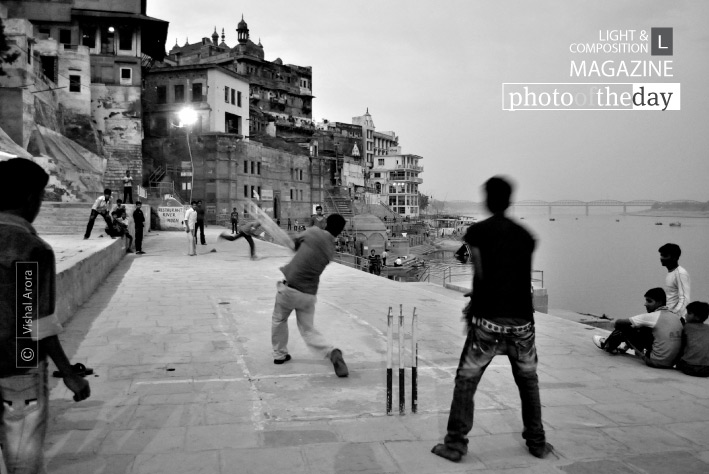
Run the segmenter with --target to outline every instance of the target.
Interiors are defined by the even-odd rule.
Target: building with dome
[[[249,83],[249,104],[252,110],[250,114],[249,133],[264,132],[269,123],[298,127],[312,128],[312,67],[287,64],[280,58],[270,61],[265,59],[264,47],[259,38],[258,43],[252,41],[248,25],[243,17],[236,27],[237,41],[233,46],[228,46],[223,28],[220,39],[216,27],[211,36],[205,36],[199,42],[191,43],[187,42],[181,46],[177,44],[169,51],[168,64],[175,66],[181,66],[201,64],[215,64],[233,71],[247,79]]]

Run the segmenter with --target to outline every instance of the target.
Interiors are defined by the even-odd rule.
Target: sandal
[[[83,363],[77,363],[72,366],[73,374],[83,377],[94,374],[93,368],[87,368]],[[63,373],[57,370],[53,372],[53,376],[58,378],[62,378],[64,377]]]

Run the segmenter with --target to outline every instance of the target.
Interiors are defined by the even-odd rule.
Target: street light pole
[[[194,183],[194,164],[189,137],[191,126],[197,121],[198,117],[197,112],[191,108],[183,108],[178,113],[180,120],[180,124],[178,128],[185,128],[188,152],[190,158],[191,168],[190,199],[190,203],[192,202]]]
[[[191,174],[190,197],[190,204],[192,201],[194,185],[194,166],[193,157],[191,151],[191,147],[189,137],[190,133],[190,129],[186,127],[186,136],[188,151],[190,159],[191,167]]]

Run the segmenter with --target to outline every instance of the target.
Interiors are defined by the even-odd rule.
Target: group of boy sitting
[[[133,238],[129,232],[129,226],[126,209],[120,198],[117,202],[116,208],[111,213],[112,225],[105,228],[106,233],[112,238],[124,236],[127,238],[128,242],[126,251],[130,253],[134,252],[131,249],[133,242]]]
[[[697,301],[687,304],[685,320],[666,306],[666,292],[661,288],[652,288],[644,294],[647,313],[629,318],[616,320],[614,330],[608,337],[594,336],[594,342],[599,348],[612,354],[624,353],[633,350],[649,367],[669,369],[675,367],[687,375],[702,377],[709,377],[709,325],[704,324],[709,314],[709,303]]]

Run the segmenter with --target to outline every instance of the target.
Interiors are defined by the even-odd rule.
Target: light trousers
[[[196,228],[192,228],[187,234],[188,244],[188,255],[195,255],[196,253]]]
[[[295,309],[298,329],[306,344],[315,352],[325,358],[329,358],[331,352],[334,348],[314,326],[315,304],[317,300],[316,295],[306,294],[288,286],[282,282],[278,282],[276,299],[272,319],[272,343],[274,360],[283,360],[288,353],[287,345],[289,336],[288,325],[288,318]]]
[[[33,474],[44,473],[43,446],[47,429],[48,409],[47,362],[39,362],[38,368],[30,370],[27,374],[15,376],[0,378],[0,396],[2,400],[0,408],[0,444],[2,448],[2,453],[8,472],[15,474]]]

